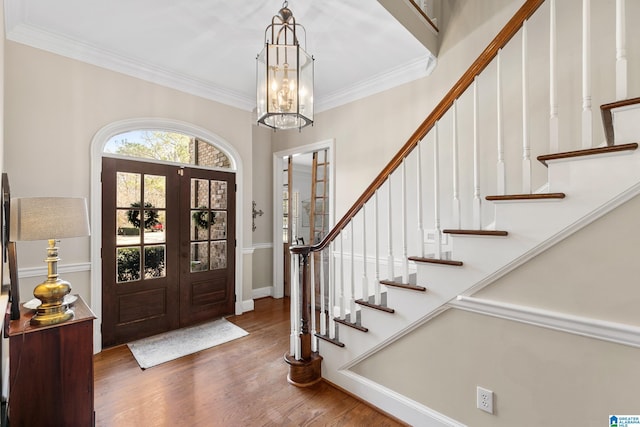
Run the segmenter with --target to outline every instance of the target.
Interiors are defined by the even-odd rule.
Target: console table
[[[83,300],[79,297],[73,304],[74,318],[66,322],[48,326],[31,326],[29,322],[35,311],[21,307],[20,319],[10,321],[8,329],[10,357],[9,396],[9,421],[11,426],[73,426],[86,427],[95,425],[93,379],[93,322],[95,316]]]

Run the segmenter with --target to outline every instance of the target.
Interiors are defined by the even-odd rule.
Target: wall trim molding
[[[479,298],[463,296],[458,296],[456,300],[449,302],[448,307],[513,321],[596,339],[634,347],[640,348],[640,326],[636,326],[614,322],[532,307]]]
[[[62,264],[58,263],[58,273],[62,274],[67,273],[73,273],[78,272],[91,271],[91,262],[82,262],[84,263]],[[42,276],[46,277],[48,274],[48,267],[43,266],[41,267],[30,267],[22,268],[18,269],[18,277],[21,278],[39,277]]]
[[[264,243],[254,243],[252,247],[253,247],[254,250],[267,249],[273,249],[274,246],[273,242],[266,242]]]

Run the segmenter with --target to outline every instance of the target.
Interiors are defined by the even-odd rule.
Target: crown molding
[[[430,54],[425,57],[421,57],[395,67],[389,70],[362,81],[350,87],[326,95],[316,101],[315,110],[316,113],[329,110],[337,107],[384,91],[429,75],[431,74],[437,64],[437,58]]]
[[[107,51],[89,43],[47,31],[20,21],[20,15],[26,13],[21,7],[10,8],[7,20],[7,39],[19,43],[120,73],[163,86],[244,110],[249,112],[255,108],[255,99],[234,91],[197,79],[140,61],[133,58]]]

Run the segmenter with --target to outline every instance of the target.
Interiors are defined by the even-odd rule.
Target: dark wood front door
[[[235,253],[235,175],[231,173],[197,169],[104,157],[103,162],[102,280],[103,298],[102,342],[104,347],[112,346],[232,313],[234,309]]]
[[[181,226],[180,301],[180,317],[182,326],[234,312],[235,242],[235,174],[225,172],[191,168],[183,170],[184,174],[181,180],[181,196],[181,206],[182,218],[189,218],[183,221]]]

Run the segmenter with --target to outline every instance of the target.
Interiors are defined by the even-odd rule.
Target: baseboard
[[[396,419],[400,415],[402,422],[407,423],[412,426],[429,427],[466,427],[465,425],[392,390],[348,370],[337,371],[347,386],[347,391],[352,390],[359,390],[353,395],[359,399],[367,402],[378,410]]]
[[[254,300],[256,299],[273,296],[274,294],[274,287],[272,286],[268,286],[264,287],[255,289],[252,290],[252,297]]]
[[[253,299],[249,300],[246,300],[242,301],[242,313],[252,311],[254,310],[254,303]]]

